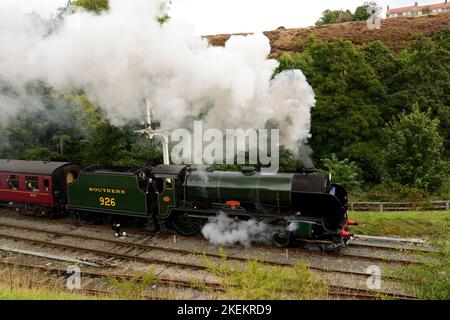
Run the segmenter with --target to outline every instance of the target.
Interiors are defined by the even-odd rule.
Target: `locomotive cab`
[[[155,176],[156,180],[157,196],[158,208],[157,212],[158,220],[161,220],[160,225],[164,226],[164,221],[170,214],[171,209],[179,206],[179,193],[181,190],[181,185],[186,175],[187,166],[179,165],[159,165],[151,170],[151,174]]]

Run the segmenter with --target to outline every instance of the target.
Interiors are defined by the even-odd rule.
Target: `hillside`
[[[328,41],[337,38],[342,38],[351,41],[357,45],[376,40],[384,42],[388,47],[397,52],[408,47],[411,41],[416,33],[422,33],[426,35],[431,35],[440,30],[450,27],[450,12],[445,14],[422,16],[424,17],[410,17],[387,19],[382,20],[382,25],[380,30],[369,30],[365,21],[357,22],[352,22],[315,27],[291,29],[283,29],[272,31],[263,32],[271,40],[272,52],[271,57],[277,58],[284,52],[294,52],[301,51],[302,43],[314,34],[321,40]],[[230,38],[231,34],[222,34],[220,35],[212,35],[206,37],[212,45],[221,46]]]

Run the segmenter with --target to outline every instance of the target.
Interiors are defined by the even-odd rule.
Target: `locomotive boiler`
[[[347,194],[344,188],[336,184],[332,184],[329,175],[318,174],[313,169],[302,173],[282,173],[270,175],[264,175],[250,168],[244,168],[243,172],[232,172],[189,170],[182,184],[184,212],[185,220],[191,218],[201,219],[202,215],[208,215],[211,210],[224,212],[228,215],[241,219],[247,219],[251,218],[262,221],[272,226],[274,231],[273,240],[278,246],[286,246],[292,241],[299,241],[313,243],[329,249],[343,246],[351,235],[347,228],[349,222],[347,218]]]

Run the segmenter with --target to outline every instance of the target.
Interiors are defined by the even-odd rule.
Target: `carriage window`
[[[9,175],[7,181],[8,188],[12,190],[18,190],[19,186],[19,177],[14,175]]]
[[[165,189],[172,189],[173,187],[173,179],[171,178],[165,178],[164,183],[165,181]]]
[[[38,177],[30,176],[26,176],[26,180],[25,187],[26,185],[26,190],[30,192],[39,192],[39,181]]]
[[[49,181],[50,180],[46,179],[44,181],[44,190],[45,192],[49,192],[50,190],[49,185],[50,187]]]

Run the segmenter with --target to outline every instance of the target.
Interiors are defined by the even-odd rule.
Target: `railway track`
[[[218,259],[224,259],[222,255],[213,253],[199,252],[184,249],[172,248],[150,244],[143,244],[132,242],[118,240],[114,240],[97,237],[76,234],[64,232],[59,232],[46,229],[27,227],[9,224],[0,223],[0,228],[4,228],[20,230],[30,232],[42,233],[47,236],[72,238],[82,240],[86,240],[106,243],[118,247],[125,247],[127,252],[134,250],[139,251],[159,251],[169,253],[181,254],[185,256],[190,255],[200,255],[207,258]],[[114,252],[69,245],[61,244],[50,241],[39,240],[9,235],[0,234],[0,237],[7,238],[18,241],[32,242],[36,244],[56,247],[78,251],[81,251],[128,260],[171,266],[196,270],[206,270],[207,266],[184,263],[152,258],[148,258],[137,255],[132,255],[125,253]],[[333,268],[326,268],[309,264],[309,268],[320,272],[331,273],[336,273],[367,277],[367,273]],[[294,263],[263,260],[260,263],[271,266],[288,267],[292,267]],[[252,259],[242,257],[230,256],[226,256],[227,261],[231,261],[245,263]],[[266,249],[280,253],[280,251],[271,247],[267,247]],[[294,252],[303,252],[303,250],[294,248]],[[324,256],[329,254],[315,253]],[[330,254],[335,256],[341,257],[337,254]],[[385,258],[380,260],[386,262]],[[389,278],[395,279],[393,276]]]
[[[357,289],[338,286],[328,285],[327,295],[331,298],[370,300],[379,300],[387,297],[400,300],[418,300],[414,297],[405,295],[388,293],[381,293],[375,294],[367,290]],[[157,277],[152,283],[169,287],[186,288],[196,290],[208,290],[216,292],[226,292],[226,289],[218,282],[204,281],[200,284],[193,281],[161,277]],[[52,267],[40,265],[20,263],[0,260],[0,265],[16,268],[21,268],[36,271],[44,272],[47,274],[54,274],[59,276],[63,276],[67,274],[67,270],[63,268]],[[83,271],[82,276],[96,279],[113,278],[122,280],[135,281],[139,282],[143,280],[142,276],[122,274],[88,271]],[[93,289],[83,288],[78,291],[96,295],[104,295],[111,296],[118,293],[113,291],[109,291]],[[158,296],[143,296],[144,299],[158,299]]]
[[[288,248],[289,252],[312,255],[325,256],[323,255],[347,259],[355,259],[374,262],[405,265],[414,264],[421,264],[421,262],[408,259],[401,259],[383,256],[363,255],[350,252],[346,252],[346,249],[336,253],[330,252],[325,253],[302,248],[291,247]],[[411,253],[416,252],[433,252],[433,250],[428,248],[413,247],[372,243],[365,243],[361,241],[354,241],[349,244],[348,248],[360,248],[370,250],[379,250],[385,252],[407,252]],[[72,219],[66,219],[65,222],[52,220],[52,224],[65,225],[76,225],[81,227],[86,226],[99,230],[111,232],[109,228],[101,225],[75,223]],[[282,253],[283,249],[276,248],[267,245],[255,244],[254,248],[262,248],[273,252]],[[152,234],[151,232],[132,229],[124,229],[128,234],[147,235]],[[184,236],[181,238],[197,241],[206,239],[195,236]],[[153,248],[159,250],[169,250],[173,252],[178,249],[175,249],[153,245]],[[159,234],[157,235],[163,239],[167,239],[173,235]]]
[[[430,248],[415,248],[403,246],[393,246],[385,245],[370,243],[364,243],[360,242],[354,243],[353,242],[348,245],[349,248],[358,248],[371,249],[375,249],[385,251],[395,251],[404,252],[417,253],[422,252],[426,253],[427,252],[436,252],[436,251]]]
[[[193,270],[199,270],[208,271],[208,268],[204,266],[190,263],[183,263],[158,259],[143,257],[137,255],[133,255],[95,249],[57,243],[49,241],[40,240],[22,237],[0,234],[0,238],[4,238],[12,240],[25,242],[52,247],[60,249],[91,253],[109,258],[112,257],[127,260],[139,261],[150,264],[157,264]],[[175,252],[185,254],[194,254],[190,251],[179,249],[160,247],[152,245],[146,245],[106,239],[95,237],[90,237],[59,232],[50,231],[45,229],[38,229],[20,226],[0,224],[0,227],[5,227],[24,230],[25,231],[45,233],[47,236],[70,237],[82,240],[90,240],[101,241],[116,245],[128,247],[128,249],[140,249],[155,250],[160,249],[166,252]],[[344,287],[331,286],[330,295],[342,298],[347,298],[374,299],[373,293],[363,290]],[[342,270],[336,270],[311,266],[310,269],[329,273],[333,272],[362,276],[366,279],[368,275],[366,273]],[[414,299],[414,297],[410,297],[384,292],[381,295],[397,299]],[[294,264],[277,262],[264,261],[260,262],[267,265],[291,267]],[[190,283],[183,283],[180,281],[175,282],[165,279],[166,284],[170,284],[179,287],[179,286],[190,287]],[[227,259],[235,261],[246,262],[250,259],[238,257],[230,257]],[[213,287],[217,290],[217,284],[208,283],[205,285],[209,288]],[[204,254],[209,257],[222,258],[222,256],[215,254]]]

